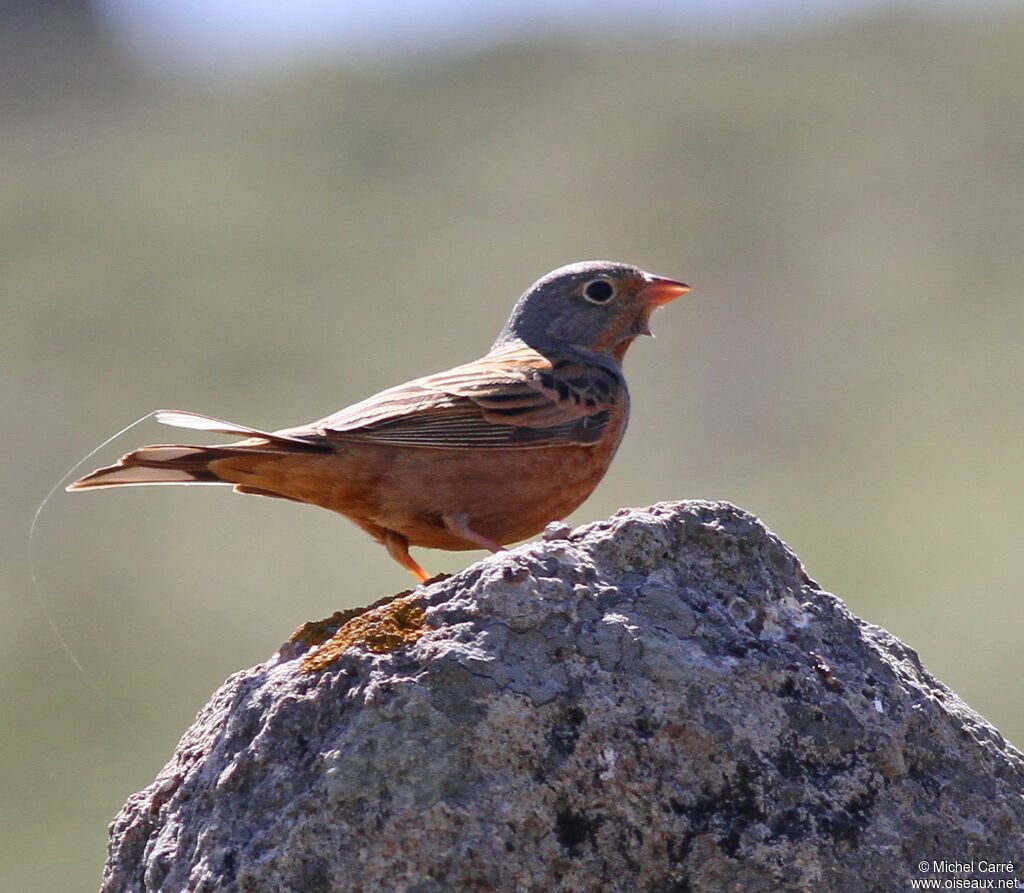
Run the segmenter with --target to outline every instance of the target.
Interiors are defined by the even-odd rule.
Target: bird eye
[[[583,290],[583,296],[592,303],[597,304],[604,304],[609,302],[614,295],[614,289],[611,283],[605,279],[596,279],[587,283]]]

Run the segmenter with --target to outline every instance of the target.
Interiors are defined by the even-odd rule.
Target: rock
[[[806,575],[795,555],[754,517],[724,503],[683,502],[622,511],[609,520],[486,558],[459,574],[357,615],[351,612],[302,628],[274,659],[230,677],[196,719],[153,784],[130,799],[113,823],[103,890],[110,891],[640,891],[908,890],[910,878],[1024,880],[1019,862],[999,872],[986,866],[1024,858],[1024,756],[923,668],[914,652],[883,630],[860,621]]]

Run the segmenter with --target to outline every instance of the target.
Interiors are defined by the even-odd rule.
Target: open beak
[[[664,305],[690,290],[689,286],[678,281],[657,277],[651,277],[648,283],[641,290],[640,295],[651,309]]]

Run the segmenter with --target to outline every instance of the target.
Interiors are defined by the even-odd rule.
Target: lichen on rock
[[[295,631],[281,650],[281,654],[295,654],[294,646],[304,651],[299,667],[305,672],[312,672],[326,668],[350,648],[361,647],[372,653],[384,653],[416,642],[424,631],[424,611],[416,595],[409,591],[383,599],[369,607],[340,611],[325,620],[303,624]]]

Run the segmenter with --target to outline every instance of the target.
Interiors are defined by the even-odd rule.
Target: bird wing
[[[496,349],[480,360],[389,389],[309,426],[317,433],[335,439],[368,441],[408,446],[459,449],[534,447],[593,443],[600,439],[615,409],[627,400],[623,378],[612,369],[564,356],[546,356],[519,342]]]

